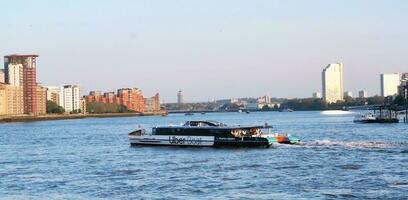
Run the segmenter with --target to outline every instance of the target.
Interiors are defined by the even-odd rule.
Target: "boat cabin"
[[[192,136],[204,136],[227,137],[246,137],[259,136],[263,133],[261,129],[269,129],[272,127],[267,125],[263,126],[229,126],[223,123],[218,122],[214,121],[188,121],[182,126],[173,126],[157,127],[153,128],[152,133],[154,135],[169,135]]]

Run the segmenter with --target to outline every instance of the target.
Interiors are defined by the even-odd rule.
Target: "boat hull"
[[[260,137],[234,138],[220,138],[212,136],[188,136],[166,135],[150,135],[134,136],[130,135],[129,138],[130,144],[133,146],[143,145],[154,146],[174,146],[197,147],[264,147],[269,148],[271,145],[267,139]]]
[[[370,120],[354,120],[354,123],[399,123],[399,120],[397,119],[377,119],[373,120],[369,119]]]

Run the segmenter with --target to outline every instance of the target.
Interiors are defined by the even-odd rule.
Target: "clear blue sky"
[[[319,0],[298,1],[284,0],[207,0],[203,1],[185,0],[112,0],[108,1],[98,0],[75,1],[71,0],[53,0],[21,1],[0,1],[2,27],[0,33],[0,54],[23,53],[36,53],[40,55],[38,69],[38,81],[46,85],[59,85],[65,83],[79,83],[85,93],[93,89],[108,91],[123,87],[140,87],[147,97],[159,91],[164,102],[175,102],[178,89],[184,90],[186,101],[205,101],[216,98],[269,95],[279,97],[309,97],[313,91],[321,91],[321,70],[329,63],[342,61],[345,66],[345,89],[355,92],[361,89],[367,89],[370,95],[379,93],[379,74],[408,71],[408,0],[339,0],[335,1]]]

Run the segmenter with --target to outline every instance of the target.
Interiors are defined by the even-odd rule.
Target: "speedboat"
[[[275,133],[273,134],[265,135],[265,136],[269,141],[273,143],[286,144],[298,144],[300,143],[300,139],[296,136],[289,134]]]
[[[178,126],[163,126],[153,127],[151,132],[146,132],[146,130],[140,128],[128,134],[129,140],[131,145],[150,145],[173,146],[185,146],[208,147],[262,147],[269,148],[274,143],[281,143],[294,144],[298,139],[294,137],[289,137],[285,140],[280,137],[272,136],[269,134],[272,127],[266,124],[261,126],[242,126],[238,125],[234,126],[229,126],[223,123],[214,121],[187,121],[184,125]]]

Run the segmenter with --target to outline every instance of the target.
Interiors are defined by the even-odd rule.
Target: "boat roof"
[[[212,129],[210,128],[225,129],[257,129],[268,128],[272,128],[272,126],[267,125],[269,124],[261,125],[254,125],[250,126],[246,125],[243,126],[239,125],[228,125],[224,123],[216,121],[210,120],[195,120],[191,121],[188,121],[183,124],[185,125],[171,126],[159,126],[155,128],[192,128],[190,127],[198,128],[196,127],[203,128],[207,128]]]

